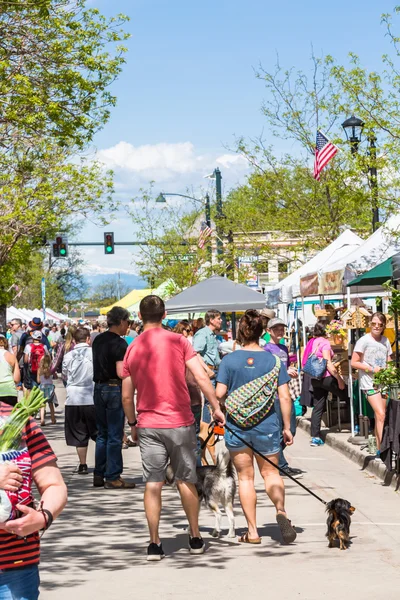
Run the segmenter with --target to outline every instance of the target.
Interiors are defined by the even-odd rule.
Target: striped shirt
[[[27,536],[26,540],[20,538],[1,529],[0,530],[0,571],[6,569],[21,567],[38,564],[40,559],[39,533],[37,532]],[[57,459],[45,437],[35,420],[31,418],[24,430],[23,435],[23,440],[27,447],[31,458],[33,471]],[[0,417],[6,417],[10,414],[12,407],[0,401]]]

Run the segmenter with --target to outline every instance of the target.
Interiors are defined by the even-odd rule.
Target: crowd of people
[[[286,512],[284,480],[281,476],[302,477],[302,471],[288,466],[284,448],[293,444],[296,428],[292,386],[299,377],[286,343],[284,322],[268,309],[261,311],[248,310],[239,321],[236,339],[225,340],[221,335],[222,315],[218,310],[209,310],[203,319],[179,321],[173,329],[167,324],[164,302],[152,294],[140,302],[140,322],[132,322],[125,308],[115,307],[107,313],[107,323],[88,326],[67,323],[47,329],[39,318],[33,318],[26,328],[17,318],[10,322],[8,336],[0,336],[0,418],[9,415],[19,395],[39,386],[45,396],[51,423],[56,423],[57,392],[54,380],[60,378],[66,389],[64,429],[66,445],[76,448],[78,460],[77,475],[88,475],[87,453],[90,440],[95,444],[93,487],[131,491],[136,485],[123,477],[123,447],[139,445],[145,486],[144,502],[150,537],[147,560],[160,560],[164,555],[159,529],[162,490],[168,465],[172,467],[184,510],[189,523],[188,545],[190,554],[202,554],[205,547],[198,525],[199,499],[196,491],[197,469],[209,459],[216,462],[215,447],[209,435],[211,422],[225,429],[225,444],[237,472],[240,502],[247,522],[247,531],[239,539],[240,543],[260,544],[261,540],[257,529],[254,478],[254,457],[264,482],[266,491],[276,510],[276,519],[286,544],[295,540],[296,532]],[[0,525],[0,592],[5,584],[18,599],[29,588],[29,598],[37,598],[39,549],[39,529],[46,529],[62,510],[66,501],[66,489],[56,463],[56,459],[39,426],[31,418],[24,434],[32,462],[33,478],[41,496],[41,504],[51,515],[45,522],[33,507],[22,507],[20,518]],[[321,419],[329,390],[343,398],[347,389],[332,361],[332,353],[323,324],[317,323],[305,350],[302,366],[312,354],[326,361],[326,371],[319,380],[304,375],[301,404],[313,407],[311,446],[323,445],[320,435]],[[378,444],[380,439],[383,407],[381,397],[370,381],[370,376],[390,360],[391,349],[381,332],[384,327],[383,315],[376,313],[372,319],[372,332],[357,342],[352,364],[363,373],[362,385],[375,412]],[[22,474],[11,464],[0,465],[0,489],[18,489]],[[253,447],[269,458],[269,463],[253,453]],[[45,409],[41,409],[40,422],[45,425]],[[239,407],[231,401],[240,398]],[[254,407],[255,398],[263,403]]]

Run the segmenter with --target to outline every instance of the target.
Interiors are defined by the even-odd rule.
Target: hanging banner
[[[239,269],[244,268],[246,269],[246,286],[253,288],[258,288],[259,286],[257,267],[257,257],[250,256],[246,257],[239,257]]]
[[[318,295],[318,273],[315,273],[305,276],[300,279],[300,296],[305,297],[314,295]]]
[[[342,293],[343,285],[344,269],[334,271],[327,273],[323,273],[320,278],[319,291],[318,293],[322,295],[329,294],[338,294]]]
[[[42,304],[43,320],[47,319],[46,318],[46,285],[45,278],[42,278],[41,283],[41,288]]]

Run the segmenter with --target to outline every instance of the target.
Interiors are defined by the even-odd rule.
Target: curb
[[[366,471],[373,474],[383,482],[383,485],[392,487],[397,492],[400,487],[400,477],[396,477],[395,472],[389,472],[383,462],[374,458],[374,457],[363,451],[357,446],[352,444],[346,440],[339,437],[335,434],[328,431],[321,431],[321,437],[327,445],[339,452],[358,465],[362,471]],[[311,423],[309,419],[305,417],[297,417],[296,421],[297,427],[311,435]]]

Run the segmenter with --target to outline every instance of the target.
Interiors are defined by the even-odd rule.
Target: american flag
[[[313,175],[316,180],[319,180],[321,172],[338,151],[338,149],[321,131],[317,131],[316,142],[315,156],[314,167],[314,173]]]
[[[211,236],[212,232],[212,230],[204,220],[201,224],[200,232],[198,242],[198,246],[201,250],[205,245],[207,238]]]

